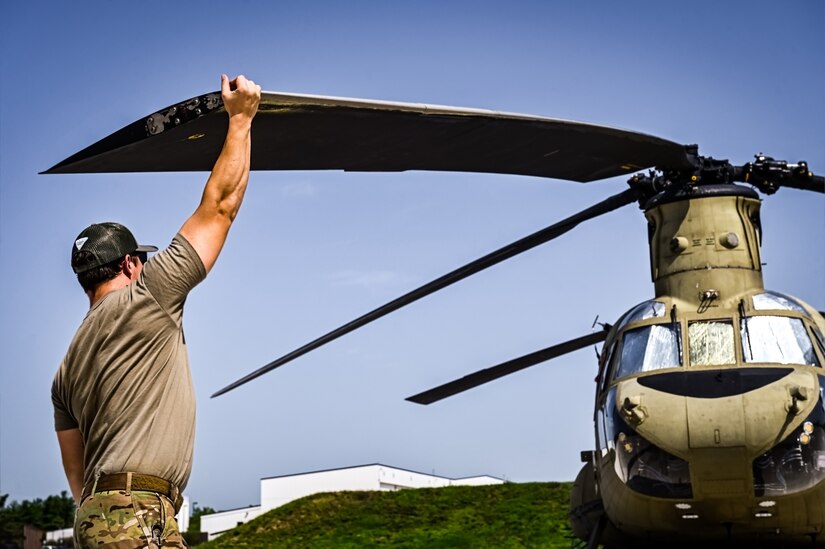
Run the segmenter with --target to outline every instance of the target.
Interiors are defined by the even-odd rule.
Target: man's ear
[[[136,267],[136,264],[134,260],[130,255],[125,255],[122,265],[122,271],[127,277],[131,279],[132,275],[135,271]]]

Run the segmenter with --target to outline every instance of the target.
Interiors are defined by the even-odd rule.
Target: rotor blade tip
[[[230,388],[226,387],[224,388],[219,390],[214,393],[210,396],[210,399],[215,398],[224,394],[230,390]]]

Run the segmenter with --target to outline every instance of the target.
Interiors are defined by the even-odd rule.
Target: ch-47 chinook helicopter
[[[306,344],[215,393],[220,395],[366,324],[464,278],[563,234],[578,224],[625,205],[639,203],[647,219],[654,298],[631,308],[612,326],[469,375],[407,399],[425,405],[549,359],[604,341],[598,364],[594,412],[595,450],[582,452],[584,465],[576,480],[569,513],[573,531],[587,547],[768,546],[816,546],[825,526],[825,318],[803,301],[762,287],[760,201],[756,189],[769,196],[783,186],[825,193],[825,179],[810,172],[805,162],[791,164],[762,155],[741,166],[699,155],[698,148],[634,132],[569,121],[480,110],[265,92],[253,127],[253,170],[340,169],[351,171],[434,170],[518,174],[585,182],[630,174],[627,190],[453,271]],[[173,105],[134,122],[49,169],[46,173],[209,171],[225,138],[226,124],[219,93],[210,93]]]

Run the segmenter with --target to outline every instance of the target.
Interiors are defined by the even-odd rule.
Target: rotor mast
[[[732,186],[719,193],[658,203],[646,210],[645,215],[648,221],[651,271],[656,296],[669,295],[698,308],[704,305],[727,303],[737,300],[739,295],[745,291],[763,288],[760,251],[759,213],[761,202],[750,189]]]
[[[747,182],[766,194],[773,194],[782,186],[823,192],[823,178],[811,174],[805,162],[791,164],[758,154],[753,162],[734,167],[728,161],[698,156],[696,146],[685,146],[694,164],[694,170],[651,172],[647,175],[636,175],[629,180],[629,185],[637,191],[640,204],[648,221],[651,271],[656,296],[670,296],[697,310],[720,306],[735,306],[742,293],[763,288],[760,248],[762,238],[760,216],[761,199],[753,188],[737,185],[733,182]]]

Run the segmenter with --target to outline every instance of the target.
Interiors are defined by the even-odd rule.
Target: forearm
[[[251,118],[243,115],[230,116],[226,139],[224,145],[207,182],[199,208],[203,214],[225,217],[227,222],[231,224],[238,212],[248,183],[251,155]]]
[[[85,469],[84,466],[84,455],[85,447],[82,436],[79,429],[68,429],[70,430],[57,431],[57,435],[60,448],[63,466],[69,485],[70,489],[75,500],[76,504],[80,505],[80,498],[82,494]]]
[[[64,462],[64,469],[69,485],[71,493],[75,501],[76,505],[79,505],[84,485],[83,483],[84,471],[82,464],[78,467],[67,467]]]

